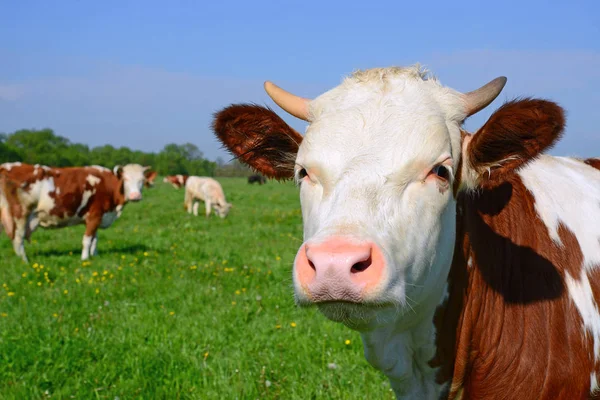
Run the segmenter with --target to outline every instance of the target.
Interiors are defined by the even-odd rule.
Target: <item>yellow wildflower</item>
[[[170,311],[169,314],[170,315],[172,316],[176,314],[175,313],[174,311]]]
[[[15,293],[13,292],[9,292],[6,294],[10,297],[15,295]]]
[[[66,289],[62,292],[66,295],[68,294],[68,290]]]
[[[3,312],[4,313],[0,313],[0,316],[5,318],[6,316],[7,318],[8,314]]]
[[[345,345],[350,345],[351,344],[351,340],[347,339],[345,341]]]
[[[295,322],[291,322],[290,325],[291,327],[295,328],[297,326]]]

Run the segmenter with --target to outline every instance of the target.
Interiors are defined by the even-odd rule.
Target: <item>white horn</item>
[[[288,113],[302,120],[308,121],[308,104],[310,100],[292,94],[279,87],[271,82],[267,81],[264,84],[265,90],[275,103]]]
[[[504,76],[496,78],[480,88],[462,95],[466,103],[466,108],[467,116],[470,116],[478,112],[489,105],[500,93],[504,87],[508,79]]]

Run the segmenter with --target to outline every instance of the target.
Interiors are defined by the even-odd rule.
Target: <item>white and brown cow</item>
[[[304,240],[294,263],[293,278],[297,302],[304,307],[315,303],[326,316],[361,332],[366,360],[387,375],[398,399],[575,399],[600,398],[600,161],[555,157],[541,154],[559,139],[565,124],[563,110],[553,102],[528,98],[510,101],[500,107],[474,135],[462,130],[463,120],[492,103],[507,81],[501,77],[466,95],[444,86],[417,67],[373,69],[354,73],[339,86],[312,100],[299,98],[267,82],[265,86],[272,99],[288,112],[309,122],[305,136],[301,136],[270,110],[256,105],[233,105],[216,114],[213,127],[218,137],[235,155],[268,177],[297,179],[304,222]]]
[[[184,207],[188,213],[193,213],[196,217],[198,214],[199,201],[205,202],[205,216],[209,217],[212,209],[214,208],[215,212],[219,217],[224,218],[227,216],[232,206],[231,204],[227,202],[222,187],[219,182],[209,177],[190,176],[186,178],[185,189]]]
[[[82,259],[86,260],[97,251],[97,228],[107,228],[119,217],[126,201],[138,201],[142,199],[141,190],[145,180],[144,171],[149,169],[136,164],[130,164],[123,167],[116,166],[113,171],[100,166],[84,167],[52,168],[45,166],[16,163],[0,164],[0,174],[3,178],[0,190],[0,208],[1,218],[4,229],[13,242],[13,247],[17,255],[27,261],[24,242],[38,226],[45,228],[59,228],[79,224],[85,224],[86,228],[83,240]]]
[[[164,183],[168,183],[171,184],[174,188],[179,189],[183,187],[185,187],[187,179],[188,179],[188,175],[183,175],[177,174],[179,175],[166,176],[163,180]]]

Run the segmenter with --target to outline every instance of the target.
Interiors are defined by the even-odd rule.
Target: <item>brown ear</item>
[[[262,106],[247,104],[232,105],[215,114],[212,127],[217,137],[232,154],[242,161],[263,174],[269,177],[280,179],[293,178],[295,159],[299,146],[303,139],[301,135],[293,129],[271,110]]]
[[[145,177],[148,181],[152,181],[156,178],[157,174],[157,171],[150,170],[146,170],[144,173]]]
[[[563,109],[554,102],[537,99],[521,99],[506,103],[496,111],[476,134],[465,139],[466,149],[463,145],[464,156],[466,161],[465,166],[468,170],[466,176],[470,178],[466,185],[474,187],[481,183],[498,183],[503,181],[507,175],[535,158],[541,153],[551,147],[561,136],[565,125],[565,117]]]

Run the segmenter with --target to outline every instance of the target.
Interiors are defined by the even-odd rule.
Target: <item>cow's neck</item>
[[[436,340],[435,329],[433,321],[437,306],[445,300],[445,292],[443,287],[435,291],[435,295],[438,301],[428,302],[434,306],[415,309],[413,314],[399,319],[398,323],[361,333],[365,355],[370,364],[381,371],[387,376],[398,399],[438,399],[444,387],[436,382],[437,366],[429,365],[436,353]]]

